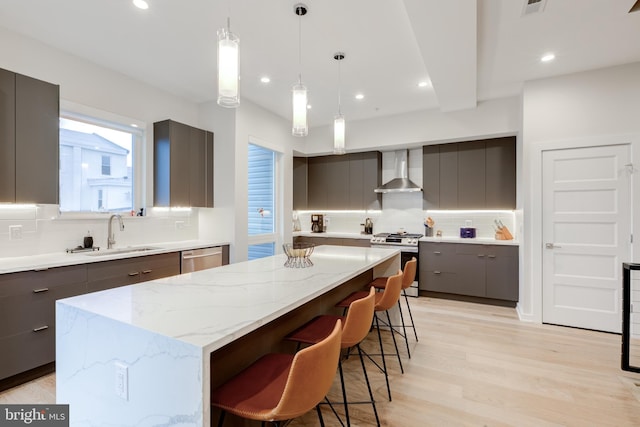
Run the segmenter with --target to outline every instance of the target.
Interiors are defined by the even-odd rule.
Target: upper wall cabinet
[[[213,207],[213,133],[170,120],[154,123],[154,206],[189,207]]]
[[[366,152],[338,156],[334,155],[306,158],[294,158],[294,210],[305,210],[372,210],[381,208],[381,196],[373,190],[381,184],[381,152]]]
[[[0,202],[58,204],[59,152],[59,86],[5,70],[0,69]]]
[[[423,196],[425,209],[516,209],[516,159],[515,136],[483,140],[428,146],[423,146]]]

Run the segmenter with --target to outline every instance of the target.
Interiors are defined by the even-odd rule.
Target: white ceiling
[[[628,13],[636,0],[549,0],[541,13],[522,16],[524,0],[303,0],[309,13],[301,18],[302,50],[302,80],[309,89],[310,127],[329,124],[337,112],[338,66],[333,57],[335,52],[344,51],[347,57],[341,63],[342,110],[348,121],[434,108],[450,111],[474,107],[479,101],[520,94],[523,81],[640,61],[640,12]],[[231,29],[241,39],[241,98],[250,100],[287,119],[291,116],[290,91],[299,74],[298,42],[299,18],[294,12],[295,0],[148,0],[150,8],[145,11],[135,8],[129,0],[1,0],[0,5],[0,25],[19,33],[196,102],[216,99],[216,32],[231,16]],[[557,59],[550,64],[538,61],[545,52],[555,52]],[[418,88],[417,82],[430,78],[434,87]],[[272,78],[269,85],[262,84],[259,80],[264,74]],[[366,97],[359,102],[353,98],[356,93],[363,93]]]

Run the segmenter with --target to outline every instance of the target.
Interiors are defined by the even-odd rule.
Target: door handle
[[[545,246],[546,249],[552,249],[561,248],[561,246],[556,245],[553,243],[546,243]]]

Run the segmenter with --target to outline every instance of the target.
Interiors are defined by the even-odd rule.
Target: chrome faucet
[[[112,230],[112,219],[117,218],[119,222],[119,227],[122,232],[124,229],[124,224],[121,215],[117,214],[112,214],[109,219],[108,226],[108,234],[107,249],[111,249],[116,242],[115,239],[115,235]]]

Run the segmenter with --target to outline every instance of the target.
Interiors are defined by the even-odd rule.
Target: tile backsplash
[[[57,205],[38,205],[34,206],[0,205],[0,258],[8,257],[34,255],[55,252],[62,252],[66,249],[82,245],[84,236],[90,231],[94,241],[94,245],[106,249],[109,214],[82,215],[60,214]],[[198,239],[198,216],[197,209],[185,210],[175,210],[156,208],[149,208],[145,217],[122,215],[125,226],[124,231],[120,231],[114,219],[116,247],[122,247],[155,243]]]
[[[383,210],[373,211],[297,211],[302,231],[310,232],[311,227],[310,220],[311,213],[325,214],[329,217],[328,232],[347,233],[358,233],[362,231],[365,218],[371,218],[373,222],[373,233],[405,231],[409,233],[425,234],[424,222],[429,215],[434,221],[434,232],[441,229],[443,237],[459,237],[460,228],[465,227],[466,221],[471,221],[472,226],[476,228],[476,238],[493,238],[495,234],[495,220],[501,221],[518,240],[517,211],[501,210],[422,210],[422,192],[414,193],[391,193],[383,195]]]

